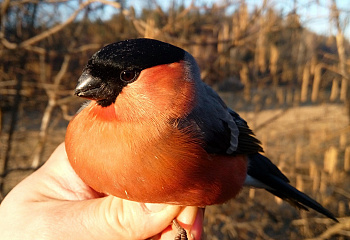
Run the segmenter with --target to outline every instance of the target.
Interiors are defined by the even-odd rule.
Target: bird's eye
[[[129,83],[135,81],[138,76],[139,73],[135,70],[123,70],[120,74],[120,79],[125,82]]]

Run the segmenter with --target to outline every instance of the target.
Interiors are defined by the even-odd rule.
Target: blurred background
[[[0,201],[21,180],[43,164],[55,147],[64,140],[67,124],[81,104],[81,100],[73,96],[73,90],[84,66],[91,55],[106,44],[130,38],[145,37],[158,39],[184,48],[196,58],[201,68],[202,79],[218,91],[228,105],[240,113],[262,141],[266,154],[290,179],[291,183],[317,200],[339,217],[341,223],[337,224],[312,211],[303,213],[262,190],[244,189],[237,198],[223,205],[207,207],[205,225],[206,239],[350,239],[350,144],[349,123],[350,93],[349,88],[350,44],[350,2],[337,0],[237,0],[225,1],[183,0],[162,1],[158,0],[136,1],[82,0],[78,1],[60,0],[1,0],[0,5],[0,168]]]

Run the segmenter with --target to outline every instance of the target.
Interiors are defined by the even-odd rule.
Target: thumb
[[[181,207],[172,205],[160,204],[147,204],[130,201],[110,196],[98,199],[94,199],[92,205],[87,209],[92,212],[86,214],[93,214],[93,219],[95,223],[89,222],[92,226],[88,228],[94,230],[93,235],[98,237],[100,239],[147,239],[163,231],[181,211]]]

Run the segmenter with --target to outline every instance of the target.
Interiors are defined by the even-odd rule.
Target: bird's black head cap
[[[90,60],[89,59],[88,65],[111,66],[121,69],[129,69],[136,68],[140,69],[140,70],[159,65],[177,62],[184,59],[185,51],[182,49],[167,43],[152,39],[140,38],[138,39],[132,39],[114,43],[106,46],[94,54]]]

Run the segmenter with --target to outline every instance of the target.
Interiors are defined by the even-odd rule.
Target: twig
[[[277,120],[282,117],[282,116],[286,114],[286,113],[289,109],[290,108],[285,108],[287,109],[284,109],[278,113],[268,119],[256,127],[254,129],[255,133],[256,132],[259,130],[263,128],[267,125]]]
[[[67,71],[71,56],[70,54],[66,54],[62,63],[61,68],[57,75],[55,77],[54,81],[54,85],[56,86],[53,91],[48,91],[47,89],[47,93],[49,98],[48,104],[44,112],[40,129],[39,138],[39,142],[34,152],[34,154],[32,160],[32,167],[35,168],[40,164],[40,158],[43,150],[49,124],[51,118],[52,112],[56,105],[56,96],[57,90],[61,81],[62,80],[64,75]]]
[[[7,147],[5,151],[5,155],[3,165],[1,171],[2,173],[6,171],[7,171],[8,165],[10,158],[10,154],[12,147],[12,140],[15,129],[17,124],[18,116],[18,111],[20,103],[22,98],[21,94],[23,79],[24,75],[23,75],[20,70],[17,75],[17,79],[16,92],[15,99],[13,107],[11,116],[10,127],[7,140]],[[25,64],[25,62],[26,56],[22,56],[22,61],[21,59],[20,67],[23,68]],[[4,187],[4,183],[5,182],[1,181],[0,186],[0,193],[3,194]]]
[[[73,50],[72,53],[78,53],[83,52],[94,49],[98,49],[101,48],[101,44],[88,44],[81,46]]]
[[[334,191],[348,198],[349,200],[350,198],[350,193],[346,191],[345,190],[338,187],[336,187],[335,186]]]
[[[33,171],[33,172],[35,171],[43,165],[45,163],[41,163],[43,164],[37,166],[37,167],[33,168],[35,167],[24,167],[14,168],[8,169],[0,174],[0,178],[4,178],[9,174],[13,172],[20,171],[24,172],[27,171]]]
[[[334,223],[335,222],[331,219],[323,217],[315,217],[313,218],[309,218],[297,219],[292,221],[292,224],[298,226],[306,224],[304,223],[307,222],[314,222],[318,224],[322,224],[329,225]],[[350,217],[345,217],[341,218],[337,218],[338,221],[341,222],[347,221]]]
[[[31,3],[33,4],[37,4],[41,2],[41,0],[23,0],[19,1],[12,1],[10,4],[11,8],[13,6],[19,6],[25,4]],[[46,0],[45,3],[51,3],[49,4],[56,3],[62,3],[70,1],[68,0]]]
[[[345,219],[345,220],[330,227],[328,229],[318,236],[314,238],[308,239],[309,240],[319,240],[330,239],[331,236],[338,234],[344,230],[345,229],[349,229],[350,227],[350,217],[348,218]]]
[[[117,9],[120,9],[121,7],[120,3],[106,0],[89,0],[80,4],[78,9],[64,22],[49,29],[31,38],[24,41],[18,45],[14,43],[9,42],[8,40],[4,38],[3,33],[0,37],[4,46],[9,49],[24,48],[29,48],[33,50],[33,47],[32,45],[56,33],[60,31],[65,27],[74,21],[77,16],[80,12],[81,11],[89,5],[95,2],[99,2],[103,4],[109,5]],[[34,48],[34,49],[38,51],[40,49],[38,48]]]

